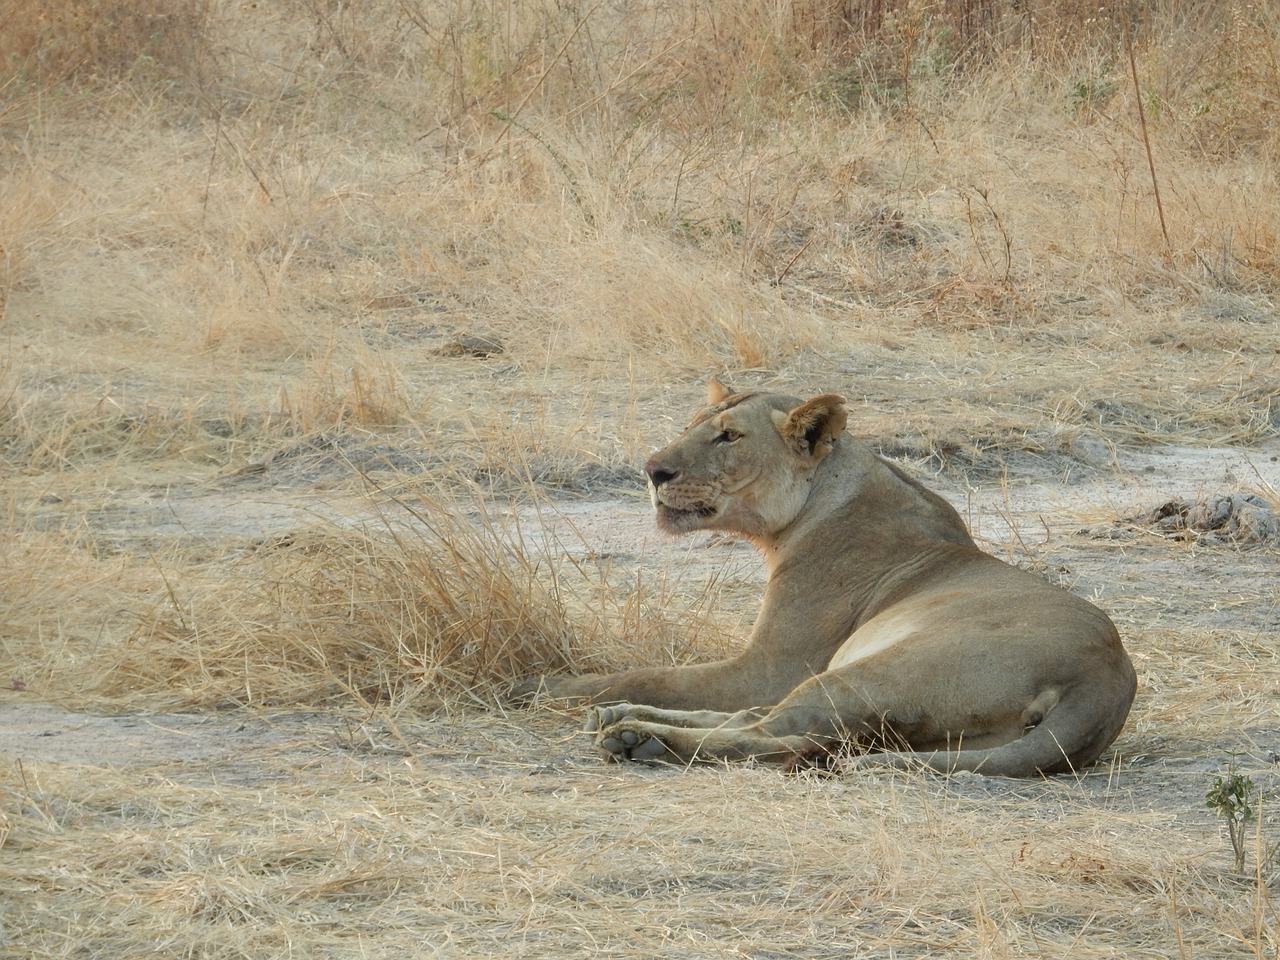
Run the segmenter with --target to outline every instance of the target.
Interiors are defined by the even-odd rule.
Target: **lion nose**
[[[645,463],[644,469],[652,485],[657,488],[673,480],[678,476],[677,472],[668,470],[655,460],[651,459]]]

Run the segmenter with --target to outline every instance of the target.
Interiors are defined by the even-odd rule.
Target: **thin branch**
[[[1168,249],[1172,249],[1162,205],[1159,187],[1143,104],[1143,98],[1138,75],[1129,22],[1127,16],[1123,18],[1125,43],[1135,89],[1135,95],[1142,136],[1152,182],[1156,207],[1162,234]]]

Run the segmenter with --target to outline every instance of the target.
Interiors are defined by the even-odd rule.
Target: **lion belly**
[[[956,628],[954,611],[966,613],[973,599],[970,591],[943,588],[922,596],[917,596],[883,611],[860,626],[838,649],[829,661],[828,669],[832,670],[862,660],[918,638],[925,639],[932,638],[935,647]]]
[[[852,634],[838,649],[829,662],[828,671],[839,668],[882,652],[918,635],[920,631],[920,616],[912,611],[903,611],[897,614],[883,615],[870,621]]]

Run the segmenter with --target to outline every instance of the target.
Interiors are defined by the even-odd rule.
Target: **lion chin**
[[[762,607],[746,646],[726,660],[682,666],[651,666],[605,675],[535,678],[516,689],[518,697],[536,693],[597,704],[586,726],[607,760],[688,763],[751,760],[789,766],[817,755],[838,754],[842,763],[1031,777],[1075,771],[1096,761],[1119,734],[1134,698],[1137,677],[1112,621],[1090,602],[978,549],[956,509],[846,432],[847,404],[835,393],[803,399],[765,392],[734,393],[713,380],[708,401],[682,435],[644,464],[659,529],[672,535],[712,529],[744,537],[761,551],[769,569]]]
[[[711,505],[682,509],[658,503],[655,510],[657,527],[663,532],[677,534],[692,532],[702,528],[708,520],[717,514],[717,508]]]

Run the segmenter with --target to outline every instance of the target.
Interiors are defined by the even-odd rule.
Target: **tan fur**
[[[845,433],[846,411],[842,397],[827,393],[805,401],[772,393],[732,393],[713,380],[709,403],[680,437],[645,464],[659,527],[667,531],[726,530],[746,536],[762,551],[770,568],[764,603],[748,644],[739,657],[715,663],[533,681],[552,696],[618,705],[597,707],[588,725],[606,758],[693,762],[752,758],[786,764],[815,753],[852,750],[862,762],[1014,776],[1061,773],[1090,764],[1113,742],[1126,718],[1136,690],[1136,675],[1111,621],[1095,606],[978,550],[955,509]]]

